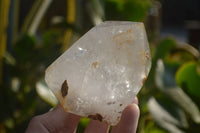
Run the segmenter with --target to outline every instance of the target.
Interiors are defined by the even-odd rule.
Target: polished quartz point
[[[151,64],[151,60],[149,47],[145,29],[143,23],[135,22],[111,21],[109,22],[105,22],[93,28],[84,35],[77,41],[53,63],[46,69],[45,79],[48,85],[57,98],[64,109],[68,112],[82,116],[105,122],[111,125],[115,125],[119,122],[122,112],[126,106],[132,103],[132,102],[144,83],[150,70]]]

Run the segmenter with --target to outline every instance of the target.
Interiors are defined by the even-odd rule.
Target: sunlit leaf
[[[183,131],[176,126],[183,127],[187,127],[187,123],[185,123],[186,121],[184,120],[185,118],[183,111],[177,106],[174,106],[174,104],[171,100],[164,97],[155,98],[153,96],[148,102],[148,106],[151,113],[154,119],[161,127],[170,132],[177,133],[183,133]]]
[[[91,119],[87,118],[83,117],[84,118],[81,118],[79,123],[78,126],[76,133],[82,133],[84,131],[88,124],[90,120]]]
[[[85,127],[87,126],[90,120],[89,118],[81,118],[80,120],[80,124]]]
[[[156,84],[159,88],[160,89],[165,90],[170,87],[175,87],[176,85],[174,75],[175,77],[176,67],[171,67],[163,62],[163,60],[159,59],[157,62],[157,64],[155,74],[155,80]]]
[[[197,64],[194,62],[189,62],[187,63],[186,63],[180,68],[176,74],[176,81],[178,85],[188,93],[193,96],[197,98],[200,98],[200,91],[199,87],[200,83],[200,74],[197,73]]]
[[[47,86],[44,81],[42,82],[38,82],[36,85],[36,90],[41,99],[42,99],[46,102],[52,106],[54,106],[55,107],[58,103],[58,101],[55,96]]]
[[[182,108],[191,118],[191,119],[197,123],[199,123],[200,121],[200,114],[199,110],[197,106],[187,94],[180,88],[176,85],[175,80],[175,71],[173,71],[173,69],[166,65],[164,65],[164,62],[160,59],[157,64],[156,73],[155,78],[156,84],[161,91],[176,103],[176,105]]]

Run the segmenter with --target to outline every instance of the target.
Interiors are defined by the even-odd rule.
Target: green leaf
[[[85,127],[87,126],[90,120],[91,119],[87,118],[84,117],[80,119],[80,124]]]
[[[159,126],[160,126],[166,130],[170,132],[174,132],[175,133],[180,132],[180,133],[183,131],[177,127],[179,127],[183,128],[183,129],[187,127],[188,124],[187,124],[185,115],[183,111],[177,106],[173,106],[175,105],[173,101],[172,102],[169,98],[162,96],[156,98],[155,97],[151,97],[148,102],[148,104],[149,110],[152,115],[152,116]]]
[[[146,81],[146,85],[150,87],[151,86],[155,83],[154,78],[155,80],[155,73],[157,65],[158,60],[160,59],[164,59],[170,52],[170,51],[174,49],[176,45],[176,41],[174,39],[170,38],[166,38],[166,39],[161,40],[157,45],[155,54],[151,56],[153,57],[152,62],[152,66],[151,71],[150,71],[148,80]],[[156,87],[154,84],[152,88],[155,88]]]
[[[165,90],[171,87],[176,87],[175,79],[174,76],[175,78],[175,73],[177,69],[177,68],[172,65],[172,66],[169,65],[163,62],[163,60],[159,59],[157,62],[157,64],[155,74],[155,82],[158,88],[162,90]]]
[[[77,129],[76,133],[83,133],[88,124],[90,120],[91,119],[87,118],[83,117],[84,118],[81,118],[79,123]]]
[[[156,50],[155,59],[157,59],[162,58],[162,59],[168,54],[169,54],[172,49],[175,48],[176,44],[176,41],[175,40],[170,38],[166,38],[166,39],[161,40],[157,46]]]
[[[144,20],[147,15],[148,11],[152,4],[150,0],[116,0],[107,0],[106,2],[105,0],[105,5],[106,19],[116,20],[120,20],[137,21],[144,21]]]
[[[155,77],[156,85],[158,86],[159,90],[161,90],[168,98],[173,100],[176,104],[176,105],[180,107],[189,115],[191,119],[197,123],[199,123],[200,121],[200,113],[198,108],[196,104],[192,101],[191,97],[190,97],[180,88],[176,85],[175,78],[175,74],[176,68],[171,67],[171,68],[167,65],[164,64],[162,60],[158,60]]]
[[[192,101],[191,97],[188,96],[182,89],[178,87],[173,87],[175,88],[167,88],[169,89],[162,91],[167,95],[165,96],[169,96],[167,97],[171,99],[177,104],[175,105],[180,107],[186,112],[190,119],[197,123],[200,123],[200,112],[197,105]]]
[[[148,10],[151,6],[151,2],[148,0],[142,0],[144,1],[138,0],[126,0],[128,1],[124,4],[123,15],[130,21],[144,21],[144,18],[147,16]]]
[[[35,56],[35,50],[34,52],[35,48],[36,40],[34,37],[27,35],[23,35],[17,42],[14,46],[14,53],[16,57],[19,60],[17,61],[26,62],[28,61]]]
[[[146,126],[144,130],[145,133],[166,133],[166,131],[162,130],[156,126],[155,122],[153,121],[149,121],[149,122]]]
[[[177,71],[176,76],[176,81],[179,86],[190,95],[197,97],[195,98],[200,98],[200,92],[199,88],[200,80],[200,74],[198,74],[197,69],[197,64],[194,62],[190,62],[186,63]]]

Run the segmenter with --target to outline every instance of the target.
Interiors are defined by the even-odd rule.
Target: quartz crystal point
[[[92,118],[96,120],[103,121],[111,125],[115,125],[119,122],[122,112],[127,105],[131,104],[146,79],[151,67],[151,60],[149,47],[145,29],[143,23],[135,22],[129,22],[112,21],[108,22],[105,22],[93,28],[84,35],[77,41],[53,63],[46,69],[45,79],[48,85],[55,95],[64,109],[68,112],[82,116]]]

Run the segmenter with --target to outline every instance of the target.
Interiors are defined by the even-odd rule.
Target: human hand
[[[81,117],[70,113],[66,113],[60,105],[58,105],[55,109],[42,115],[36,116],[32,119],[26,131],[26,133],[75,133],[78,124]],[[134,101],[134,102],[125,108],[122,114],[120,122],[115,126],[112,129],[111,133],[135,133],[136,131],[140,112],[138,106],[138,101],[136,97]],[[84,133],[107,133],[109,132],[109,128],[110,126],[105,123],[94,120],[91,120],[86,128]]]

